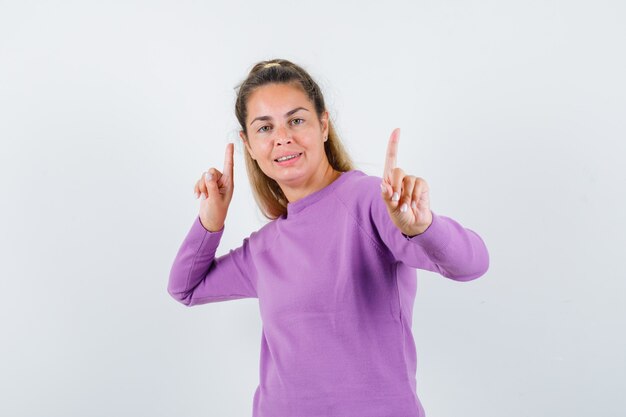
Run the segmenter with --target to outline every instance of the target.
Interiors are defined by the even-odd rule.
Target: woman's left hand
[[[410,175],[406,175],[404,171],[396,166],[400,129],[396,128],[392,133],[388,144],[385,165],[381,187],[381,195],[385,203],[391,219],[401,232],[410,237],[423,233],[432,223],[432,213],[430,209],[429,192],[429,186],[424,179]]]

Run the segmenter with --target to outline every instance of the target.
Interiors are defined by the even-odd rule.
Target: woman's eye
[[[269,129],[269,126],[263,126],[259,128],[258,131],[259,132],[265,132],[267,131],[266,128]]]
[[[301,124],[305,121],[304,120],[300,118],[297,118],[292,120],[292,122],[295,124]]]

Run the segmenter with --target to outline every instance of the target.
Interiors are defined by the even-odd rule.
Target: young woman
[[[425,415],[416,392],[416,353],[412,330],[412,312],[416,289],[416,269],[432,271],[459,282],[481,277],[489,268],[488,250],[479,235],[450,218],[431,212],[426,180],[407,174],[396,165],[399,130],[394,130],[390,138],[382,177],[370,176],[354,168],[331,123],[320,89],[304,69],[286,60],[277,59],[256,64],[239,88],[236,106],[249,180],[259,208],[271,221],[242,241],[241,246],[220,257],[215,258],[233,192],[233,144],[227,144],[223,171],[211,167],[195,184],[196,197],[202,196],[200,210],[173,263],[167,288],[172,297],[188,306],[245,298],[258,298],[263,326],[261,342],[260,382],[253,399],[253,417],[357,416],[362,417],[416,417]]]

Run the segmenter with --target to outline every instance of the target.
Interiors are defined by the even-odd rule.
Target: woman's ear
[[[324,142],[328,139],[329,129],[329,114],[327,110],[322,113],[321,120],[322,134],[325,139]]]
[[[245,134],[242,129],[242,131],[239,132],[239,135],[243,142],[248,152],[254,161],[256,159],[250,146]]]

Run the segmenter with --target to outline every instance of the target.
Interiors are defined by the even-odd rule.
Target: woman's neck
[[[283,185],[281,188],[287,199],[291,203],[296,201],[324,188],[336,180],[341,174],[341,172],[334,170],[330,164],[326,164],[326,167],[322,168],[322,176],[317,175],[315,181],[303,187],[296,188],[292,188]]]

